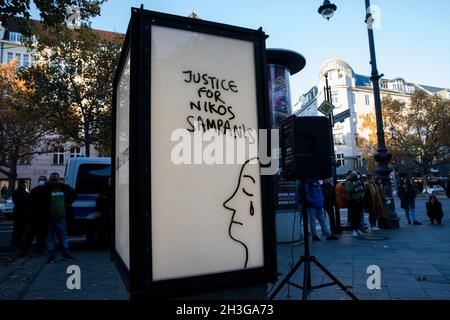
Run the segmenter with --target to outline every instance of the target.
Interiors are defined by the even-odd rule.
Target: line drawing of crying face
[[[254,224],[255,214],[255,195],[257,191],[257,186],[255,178],[253,174],[251,174],[249,164],[259,158],[252,158],[243,165],[241,169],[237,186],[233,194],[222,204],[225,208],[232,212],[228,232],[229,235],[232,240],[242,245],[245,251],[245,255],[244,268],[247,268],[249,257],[252,253],[249,247],[251,248],[251,242],[254,235],[250,232],[251,228]]]

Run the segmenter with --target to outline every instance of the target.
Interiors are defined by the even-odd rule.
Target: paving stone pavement
[[[450,200],[442,199],[445,210],[446,218],[441,226],[427,224],[422,202],[418,201],[418,216],[425,225],[415,226],[405,224],[404,216],[400,212],[401,228],[397,230],[384,230],[366,234],[371,240],[353,239],[348,231],[341,235],[338,241],[311,242],[311,251],[326,268],[330,271],[360,299],[365,300],[450,300]],[[15,260],[9,260],[0,265],[0,299],[68,299],[73,300],[86,299],[128,299],[128,294],[113,264],[110,260],[108,250],[83,250],[72,250],[77,261],[71,262],[60,260],[50,265],[45,264],[46,257],[35,255]],[[303,245],[278,245],[278,267],[281,274],[279,280],[290,271],[289,265],[293,265],[303,253]],[[349,300],[348,296],[336,286],[314,290],[309,297],[312,300]],[[81,290],[68,290],[66,283],[68,276],[67,267],[74,264],[81,268]],[[367,286],[367,266],[378,265],[381,271],[381,288],[377,290],[369,290]],[[293,287],[285,287],[278,296],[277,300],[298,300],[302,297],[300,290]],[[329,279],[314,266],[312,270],[313,285],[328,283]],[[293,277],[293,282],[301,284],[303,273],[302,267]],[[273,289],[273,285],[268,285],[268,292]],[[373,240],[373,237],[380,238],[384,240]]]
[[[84,251],[73,251],[76,261],[70,262],[59,259],[53,264],[44,264],[40,273],[30,285],[27,290],[21,297],[21,299],[32,300],[56,299],[61,300],[111,300],[128,299],[128,293],[113,264],[110,260],[110,254],[108,250],[102,250]],[[67,274],[67,268],[72,265],[76,265],[80,267],[81,273],[81,289],[68,289],[67,284],[68,277],[72,274]]]
[[[310,246],[312,254],[345,285],[349,287],[360,300],[450,300],[450,245],[449,200],[441,197],[447,219],[443,225],[430,225],[425,214],[423,199],[417,201],[417,212],[419,220],[423,222],[422,226],[407,225],[400,209],[396,209],[401,219],[401,228],[397,230],[384,230],[367,233],[367,238],[386,238],[382,240],[362,240],[352,238],[350,232],[345,232],[340,237],[339,241],[331,241],[311,242]],[[297,261],[304,251],[303,244],[287,245],[278,246],[278,262],[279,272],[283,274],[281,278],[289,272],[292,261]],[[314,290],[310,296],[311,300],[349,300],[348,296],[337,286]],[[380,266],[381,274],[381,289],[369,290],[367,286],[367,280],[369,276],[366,269],[372,265]],[[296,300],[301,299],[301,291],[293,286],[282,290],[276,299],[283,300]],[[312,272],[313,286],[331,282],[314,266]],[[293,276],[293,282],[301,285],[303,280],[303,267]],[[400,208],[397,200],[396,208]]]

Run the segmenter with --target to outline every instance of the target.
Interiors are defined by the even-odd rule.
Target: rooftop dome
[[[321,68],[320,71],[320,77],[324,76],[325,74],[326,73],[332,70],[343,70],[347,73],[351,75],[355,74],[354,73],[353,70],[349,64],[343,60],[333,58],[328,60],[323,63]]]

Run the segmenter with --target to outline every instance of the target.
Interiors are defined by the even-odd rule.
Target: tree
[[[80,19],[82,24],[89,25],[89,19],[100,14],[100,6],[107,0],[33,0],[34,4],[40,13],[41,21],[47,25],[52,26],[63,25],[70,14],[68,13],[67,8],[73,6],[77,6],[80,10]],[[0,20],[5,26],[9,18],[21,18],[23,22],[21,32],[25,35],[31,35],[30,12],[31,0],[4,0],[0,2]]]
[[[431,96],[422,91],[417,91],[412,95],[409,103],[400,102],[389,97],[383,99],[382,109],[383,113],[384,126],[387,130],[386,141],[389,151],[393,154],[393,158],[397,163],[405,165],[411,164],[414,170],[418,171],[422,176],[426,174],[427,170],[436,163],[449,161],[449,151],[450,139],[448,134],[450,131],[450,101],[442,98],[436,95]],[[369,150],[365,154],[363,153],[364,157],[373,158],[376,148],[376,126],[374,113],[368,115],[362,116],[361,129],[368,129],[371,133],[369,140],[363,139],[357,144],[364,150]]]
[[[6,175],[9,181],[8,195],[14,190],[15,182],[17,175],[17,166],[21,160],[29,160],[33,154],[44,152],[51,141],[47,139],[45,144],[43,139],[51,132],[48,128],[47,122],[38,106],[32,103],[31,98],[32,91],[27,87],[25,82],[19,79],[20,70],[17,69],[17,61],[13,60],[8,65],[0,65],[0,113],[1,117],[0,128],[0,173]]]
[[[86,156],[90,156],[90,149],[92,145],[108,149],[111,142],[110,134],[112,98],[112,83],[123,40],[123,35],[104,32],[99,32],[83,26],[78,30],[71,30],[67,28],[55,28],[42,25],[33,32],[37,37],[37,45],[27,43],[37,53],[38,61],[35,67],[23,73],[23,78],[33,89],[33,101],[44,109],[49,121],[64,138],[69,139],[85,146],[86,150]]]
[[[359,116],[359,120],[360,126],[359,131],[368,130],[368,136],[367,138],[360,135],[357,136],[356,143],[367,166],[368,172],[374,172],[376,168],[376,162],[374,156],[377,151],[377,133],[375,116],[374,112],[369,114],[364,114]]]

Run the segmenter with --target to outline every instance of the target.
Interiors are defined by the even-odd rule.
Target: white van
[[[86,235],[88,242],[96,243],[100,231],[102,227],[102,214],[96,210],[96,204],[98,196],[108,188],[107,183],[108,179],[111,175],[111,158],[77,157],[69,159],[66,166],[64,179],[65,183],[74,189],[79,194],[72,205],[72,213],[71,217],[67,219],[68,225],[68,231],[70,235]]]

